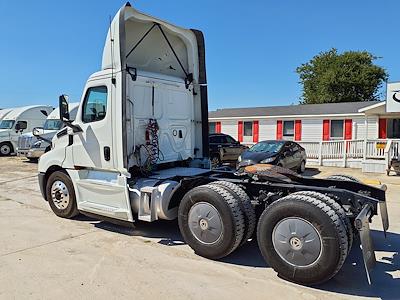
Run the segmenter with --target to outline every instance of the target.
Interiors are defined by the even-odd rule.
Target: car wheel
[[[213,155],[211,158],[211,162],[212,168],[218,167],[221,163],[221,160],[219,156],[217,155]]]
[[[305,172],[305,166],[306,164],[304,160],[302,161],[301,162],[298,168],[297,172],[300,173],[300,174]]]
[[[0,144],[0,156],[8,156],[13,152],[13,148],[11,144],[7,142],[5,142]]]
[[[52,173],[48,179],[46,187],[46,193],[47,199],[51,208],[56,215],[63,218],[72,218],[79,214],[77,207],[76,198],[74,188],[72,182],[70,178],[65,172],[61,171],[57,171]]]

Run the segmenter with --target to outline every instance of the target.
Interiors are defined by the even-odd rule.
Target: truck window
[[[83,109],[82,122],[86,123],[99,121],[104,119],[106,115],[107,101],[107,87],[103,86],[98,86],[100,87],[95,87],[89,88],[86,94],[84,102]]]
[[[14,121],[12,120],[4,120],[0,122],[0,129],[11,129],[13,127],[14,123]]]

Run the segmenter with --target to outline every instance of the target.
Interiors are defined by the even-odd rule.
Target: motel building
[[[229,135],[244,144],[251,145],[264,140],[289,140],[296,141],[306,149],[308,165],[318,165],[357,168],[362,168],[364,172],[374,172],[385,173],[390,163],[398,157],[400,138],[400,82],[387,84],[387,101],[336,103],[314,104],[264,107],[219,109],[209,112],[209,127],[210,133],[224,133]]]

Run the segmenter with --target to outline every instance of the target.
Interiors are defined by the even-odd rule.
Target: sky
[[[210,111],[219,108],[281,105],[297,104],[301,96],[301,88],[295,69],[320,52],[335,47],[340,52],[350,50],[366,50],[379,57],[375,62],[389,72],[389,81],[400,81],[400,51],[399,24],[400,1],[396,0],[339,0],[331,1],[309,0],[220,1],[210,0],[195,1],[167,0],[136,0],[131,2],[136,9],[182,27],[199,29],[204,32],[206,43],[206,60]],[[52,1],[48,0],[24,1],[0,0],[0,107],[11,107],[35,104],[50,104],[56,107],[59,94],[69,94],[71,101],[80,101],[83,87],[90,74],[100,69],[103,48],[110,19],[125,2],[116,0],[86,0]]]

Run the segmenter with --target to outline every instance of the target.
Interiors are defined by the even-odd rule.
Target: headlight
[[[32,146],[32,148],[40,148],[41,146],[42,141],[39,141],[35,142]]]
[[[275,157],[270,157],[272,158],[267,158],[261,161],[260,163],[269,163],[275,160]]]
[[[242,160],[241,156],[238,157],[238,162],[241,162]]]

